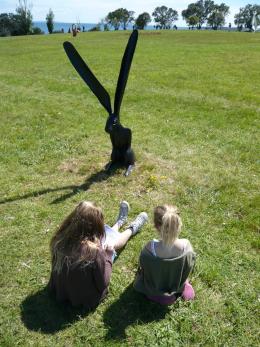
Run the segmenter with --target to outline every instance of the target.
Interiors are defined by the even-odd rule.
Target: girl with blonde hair
[[[129,209],[129,204],[125,201],[121,202],[119,214],[116,223],[112,228],[104,224],[104,217],[101,208],[96,206],[93,202],[83,201],[77,205],[75,209],[65,219],[52,238],[50,245],[52,260],[52,264],[51,275],[48,287],[55,294],[57,301],[68,301],[74,306],[82,305],[88,309],[94,309],[103,300],[107,293],[112,269],[112,264],[116,255],[116,251],[124,247],[131,236],[135,235],[147,221],[147,214],[144,212],[140,213],[134,221],[130,224],[126,230],[121,233],[118,230],[126,223]]]
[[[136,290],[146,295],[147,298],[161,304],[172,304],[180,295],[185,300],[190,300],[194,298],[195,294],[193,288],[187,280],[188,276],[192,269],[195,263],[195,254],[189,240],[179,238],[182,225],[181,217],[176,206],[168,205],[163,205],[155,207],[154,214],[154,225],[160,237],[160,240],[155,239],[147,243],[141,252],[139,262],[139,267],[134,284]]]

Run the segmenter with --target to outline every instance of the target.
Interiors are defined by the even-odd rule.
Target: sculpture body
[[[112,111],[111,103],[109,94],[100,83],[76,50],[70,42],[64,42],[63,46],[73,66],[92,91],[95,94],[99,101],[108,113],[108,118],[106,123],[105,130],[110,136],[112,147],[111,160],[106,167],[108,171],[111,169],[112,165],[118,163],[126,167],[125,175],[128,176],[134,167],[135,160],[135,156],[131,146],[132,135],[131,130],[122,126],[120,122],[120,109],[130,69],[137,41],[138,37],[138,31],[134,30],[129,38],[122,61],[116,89],[114,104],[114,111]]]

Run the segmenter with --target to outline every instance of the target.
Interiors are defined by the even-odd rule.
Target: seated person
[[[52,262],[51,276],[48,286],[50,290],[54,293],[58,301],[68,301],[74,306],[78,306],[82,305],[87,309],[94,309],[103,300],[107,293],[112,269],[112,264],[117,250],[125,246],[130,237],[136,234],[146,222],[148,217],[145,212],[140,213],[124,232],[120,233],[119,230],[127,219],[129,208],[129,204],[125,201],[121,202],[119,214],[117,221],[112,228],[104,224],[104,218],[101,209],[91,202],[82,201],[74,210],[63,222],[52,238],[50,245],[51,250]]]
[[[176,206],[163,205],[155,208],[154,213],[154,224],[160,236],[160,240],[155,239],[147,243],[141,252],[139,262],[139,267],[134,284],[134,288],[138,291],[146,295],[147,299],[163,304],[172,304],[178,296],[182,296],[184,300],[191,300],[195,296],[193,288],[187,280],[189,274],[195,263],[195,255],[190,242],[186,239],[179,239],[178,237],[181,230],[182,223]]]

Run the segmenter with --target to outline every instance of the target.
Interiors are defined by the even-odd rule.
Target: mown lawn
[[[260,34],[219,32],[141,32],[121,110],[121,122],[133,130],[133,147],[137,156],[137,166],[129,178],[123,177],[121,169],[109,178],[102,170],[109,158],[111,147],[109,136],[103,132],[107,115],[72,67],[62,48],[63,40],[71,40],[107,89],[113,96],[121,59],[129,34],[125,32],[84,33],[73,39],[67,34],[62,35],[4,38],[0,39],[0,235],[0,346],[7,346],[233,346],[256,346],[259,342],[259,193]],[[182,234],[191,241],[197,254],[197,263],[191,281],[196,291],[196,300],[192,302],[178,302],[167,309],[149,302],[133,291],[132,286],[141,247],[156,235],[151,223],[129,243],[115,263],[108,298],[91,314],[58,305],[49,297],[45,289],[50,273],[49,241],[55,229],[76,204],[83,199],[96,201],[104,210],[107,223],[114,223],[120,200],[127,199],[131,205],[131,218],[144,209],[148,213],[152,222],[152,210],[159,203],[173,203],[180,207],[184,225]]]

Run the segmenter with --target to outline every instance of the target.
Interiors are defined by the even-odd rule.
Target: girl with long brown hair
[[[101,208],[96,206],[93,202],[83,201],[76,206],[72,213],[67,216],[52,238],[50,245],[52,260],[52,265],[51,276],[48,287],[55,295],[58,301],[68,301],[74,306],[82,305],[88,309],[93,309],[103,300],[107,293],[112,269],[112,264],[117,250],[125,246],[130,237],[137,233],[147,220],[147,214],[142,211],[126,230],[121,233],[118,230],[126,223],[129,209],[129,204],[125,201],[121,202],[120,207],[119,215],[115,224],[112,228],[104,224],[104,217]]]

